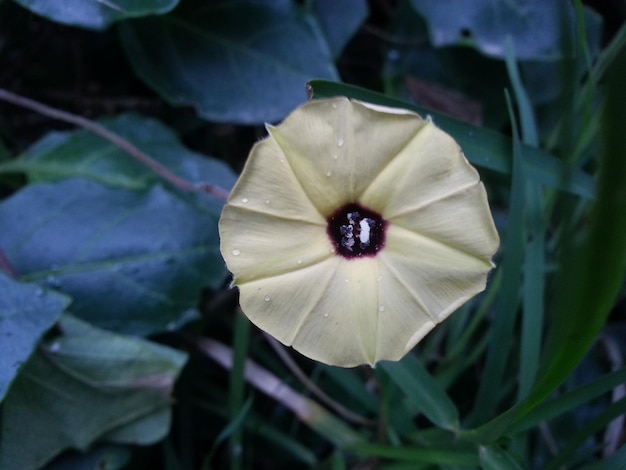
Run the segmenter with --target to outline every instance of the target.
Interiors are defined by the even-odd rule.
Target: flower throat
[[[327,232],[338,254],[346,258],[351,258],[367,256],[373,256],[384,247],[386,222],[379,214],[356,203],[350,203],[341,207],[327,218]]]

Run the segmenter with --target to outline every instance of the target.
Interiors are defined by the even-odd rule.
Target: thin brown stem
[[[289,369],[307,389],[322,402],[332,409],[338,414],[347,420],[357,424],[369,426],[373,425],[373,422],[349,410],[342,405],[331,398],[312,381],[299,367],[296,363],[286,351],[283,345],[267,333],[265,333],[265,338],[275,352]]]
[[[8,259],[1,248],[0,249],[0,271],[5,273],[11,277],[16,277],[17,273]]]
[[[116,146],[143,165],[165,180],[177,187],[186,191],[207,193],[225,201],[228,197],[228,192],[216,186],[204,183],[194,184],[176,175],[127,140],[99,124],[77,115],[53,108],[49,106],[0,88],[0,99],[10,103],[36,112],[54,119],[66,122],[90,131]]]

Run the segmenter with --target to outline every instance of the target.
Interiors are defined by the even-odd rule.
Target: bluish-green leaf
[[[40,338],[57,320],[70,303],[70,299],[66,296],[33,284],[23,284],[7,277],[0,271],[0,402],[2,401],[10,386],[23,365],[33,352]]]
[[[122,332],[145,335],[177,326],[198,303],[201,290],[207,286],[217,287],[225,278],[226,272],[218,247],[217,221],[219,212],[209,195],[178,195],[157,185],[144,192],[113,189],[83,179],[69,179],[58,183],[29,185],[0,204],[0,244],[20,277],[69,294],[74,300],[72,312],[95,325]]]
[[[146,189],[160,179],[156,174],[117,147],[99,136],[85,130],[64,132],[50,132],[30,147],[26,152],[16,159],[0,163],[0,173],[22,172],[27,174],[31,182],[50,182],[75,177],[89,178],[111,186],[132,189]],[[191,151],[182,145],[175,134],[168,128],[156,120],[135,114],[124,114],[113,119],[105,120],[102,124],[108,129],[129,141],[178,176],[194,183],[209,183],[227,190],[234,184],[235,178],[233,173],[223,162]]]
[[[162,438],[169,429],[172,386],[187,358],[183,353],[140,339],[122,336],[99,330],[68,315],[62,318],[59,325],[61,335],[45,343],[38,354],[33,355],[13,385],[4,403],[2,422],[0,426],[0,468],[22,469],[39,468],[57,454],[68,448],[85,450],[95,441],[111,431],[154,415],[160,416],[159,433],[152,434],[151,442]]]
[[[305,101],[304,83],[315,77],[333,79],[337,76],[326,41],[312,15],[305,13],[291,0],[277,0],[270,2],[257,2],[247,1],[214,3],[189,17],[168,16],[139,20],[122,25],[121,32],[124,47],[131,63],[141,78],[171,104],[193,106],[200,116],[210,120],[252,124],[279,120],[295,107]]]
[[[425,18],[428,23],[430,40],[437,47],[461,44],[474,46],[485,54],[496,57],[504,57],[505,36],[510,34],[513,38],[518,60],[554,60],[562,57],[564,41],[574,42],[574,33],[575,13],[570,4],[561,0],[547,0],[538,2],[515,0],[495,2],[491,0],[458,0],[454,2],[444,2],[411,0],[412,7]],[[586,19],[589,24],[588,30],[592,33],[597,48],[601,31],[601,21],[598,16],[587,10]]]
[[[14,0],[19,4],[37,14],[56,22],[91,29],[99,30],[104,29],[114,22],[128,18],[165,13],[170,11],[177,5],[179,0]]]

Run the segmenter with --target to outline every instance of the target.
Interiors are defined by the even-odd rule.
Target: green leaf
[[[346,45],[368,16],[368,7],[365,0],[344,0],[340,1],[332,0],[314,0],[312,6],[313,11],[325,36],[333,58],[338,58]]]
[[[424,369],[415,356],[409,354],[398,362],[382,362],[377,366],[388,374],[393,381],[418,410],[432,422],[438,426],[445,429],[454,430],[458,428],[459,421],[458,412],[453,402],[429,373]]]
[[[178,4],[178,0],[52,0],[14,0],[19,4],[33,12],[53,21],[64,24],[91,29],[100,30],[107,28],[113,22],[129,18],[166,13],[170,11]]]
[[[566,238],[561,267],[557,281],[560,292],[559,301],[546,343],[545,352],[537,380],[527,399],[515,409],[517,419],[521,418],[559,386],[583,358],[599,334],[612,310],[622,287],[626,270],[626,202],[622,179],[626,171],[626,161],[623,157],[623,133],[622,124],[626,119],[626,92],[622,84],[626,77],[626,55],[622,54],[606,78],[608,87],[603,112],[603,151],[599,156],[598,197],[591,207],[588,228],[583,229],[584,237]]]
[[[455,138],[470,162],[477,166],[507,174],[511,172],[512,164],[511,152],[512,142],[510,138],[489,129],[473,126],[427,109],[374,92],[354,86],[322,80],[311,80],[308,85],[314,99],[338,96],[345,96],[381,105],[411,109],[425,116],[430,115],[436,124]],[[593,180],[585,173],[578,170],[573,172],[570,179],[564,181],[562,176],[570,171],[564,164],[551,155],[533,147],[522,145],[525,170],[528,177],[538,183],[572,193],[587,198],[592,198],[595,192]]]
[[[252,124],[278,120],[305,100],[304,85],[307,80],[316,77],[333,79],[337,76],[328,47],[313,17],[288,0],[279,0],[271,2],[238,1],[213,4],[187,17],[158,17],[136,21],[122,25],[120,31],[125,49],[131,63],[140,77],[171,104],[193,106],[200,116],[210,120]]]
[[[45,344],[37,355],[32,356],[6,397],[0,431],[0,468],[39,468],[60,452],[70,448],[85,450],[94,442],[112,430],[154,414],[160,415],[160,432],[152,435],[151,443],[163,437],[168,430],[170,421],[171,389],[186,359],[184,353],[140,339],[121,336],[94,328],[68,315],[60,320],[62,335]]]
[[[427,463],[445,465],[452,465],[475,466],[479,464],[475,451],[456,445],[432,447],[419,447],[413,446],[395,447],[371,444],[358,444],[350,446],[349,450],[359,454],[363,454],[396,461],[408,461],[416,463]]]
[[[71,301],[68,297],[50,290],[44,289],[34,284],[23,284],[7,277],[0,272],[0,402],[3,400],[11,384],[26,361],[34,351],[41,336],[55,323]]]
[[[620,385],[626,383],[626,369],[621,369],[610,373],[597,379],[590,383],[565,393],[548,401],[543,402],[537,406],[514,424],[509,430],[510,433],[515,434],[527,431],[545,421],[549,421],[568,412],[571,412],[577,408],[582,407],[602,395],[609,392]]]
[[[481,468],[485,470],[523,470],[523,468],[507,451],[495,446],[480,446],[479,453]]]
[[[157,175],[122,150],[100,137],[85,130],[68,132],[51,132],[39,140],[17,159],[0,163],[0,173],[17,172],[25,172],[33,182],[51,182],[73,177],[89,178],[110,186],[132,189],[146,189],[151,185],[160,180]],[[209,183],[228,190],[234,183],[236,177],[225,164],[217,160],[191,151],[184,147],[173,132],[158,121],[135,114],[125,114],[103,122],[105,127],[128,140],[178,176],[194,183]]]
[[[177,327],[178,322],[186,320],[190,310],[197,305],[201,291],[205,286],[216,287],[223,282],[226,272],[218,247],[217,221],[219,213],[209,195],[177,195],[157,185],[143,192],[112,189],[87,180],[70,179],[54,184],[29,185],[0,204],[0,243],[10,261],[23,280],[34,281],[69,294],[74,300],[72,311],[78,316],[96,325],[121,332],[144,335]]]
[[[418,0],[411,0],[412,7],[423,16],[428,23],[430,40],[435,46],[440,47],[459,44],[473,46],[486,55],[501,58],[505,56],[504,48],[506,35],[512,35],[516,48],[516,55],[519,60],[554,60],[562,57],[562,50],[569,50],[563,46],[563,42],[567,41],[573,44],[575,31],[575,11],[568,3],[557,0],[547,0],[540,3],[516,0],[500,2],[489,0],[460,0],[453,3],[443,2],[426,2]],[[601,31],[601,19],[586,9],[586,19],[590,24],[589,29],[595,32],[597,40]]]

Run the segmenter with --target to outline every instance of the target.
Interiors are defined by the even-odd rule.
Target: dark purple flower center
[[[385,235],[386,221],[376,212],[355,203],[351,203],[343,206],[330,215],[327,220],[327,232],[338,254],[348,259],[365,256],[375,256],[378,251],[383,248],[385,241]]]

